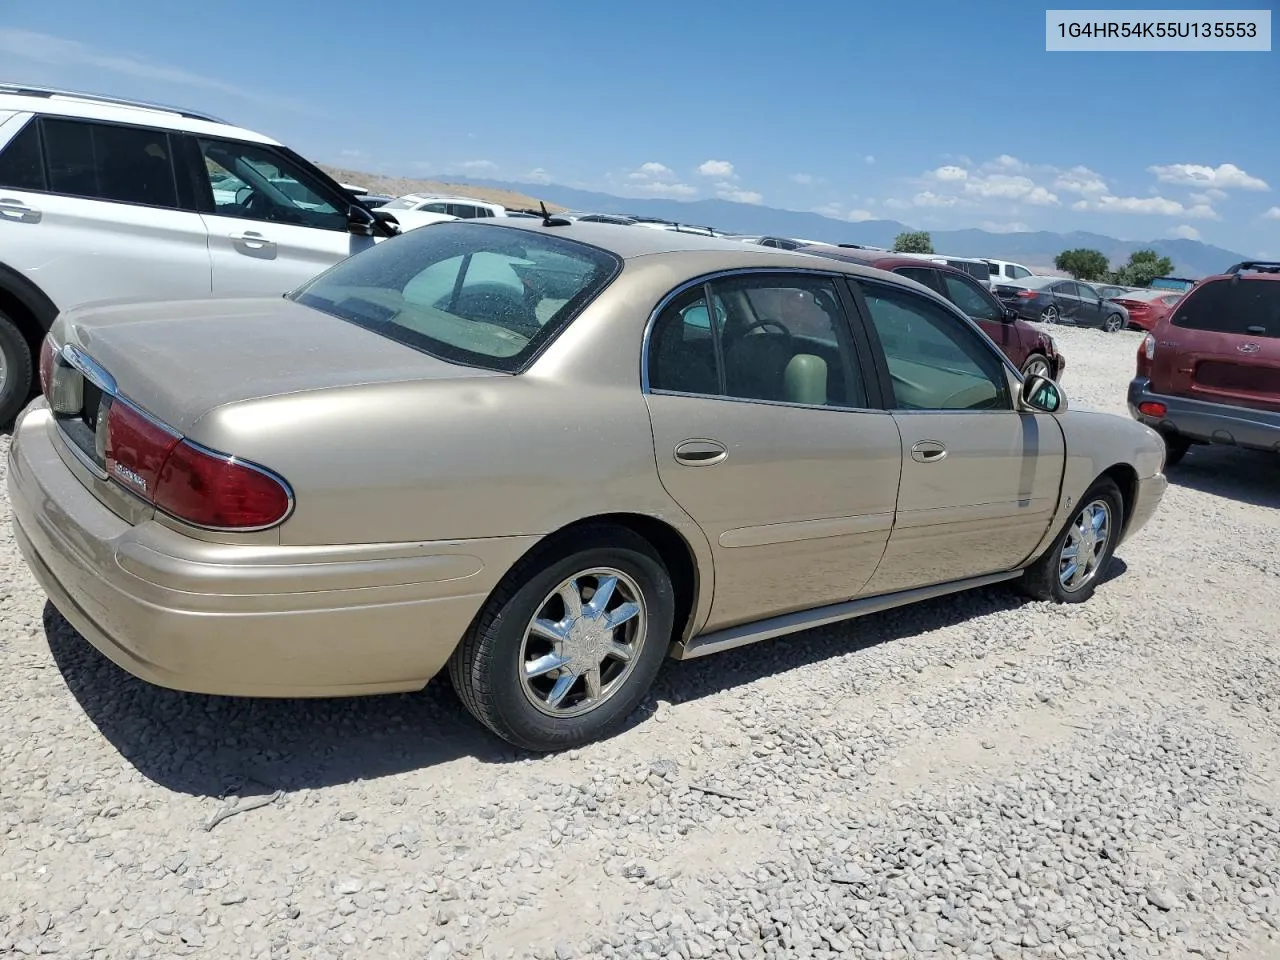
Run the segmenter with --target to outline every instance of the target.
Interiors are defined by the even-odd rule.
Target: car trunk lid
[[[1159,329],[1152,372],[1153,387],[1160,392],[1202,400],[1266,410],[1280,410],[1280,280],[1239,276],[1208,281],[1184,297],[1175,307],[1169,321]]]

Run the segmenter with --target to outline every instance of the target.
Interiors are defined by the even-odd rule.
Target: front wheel
[[[1044,308],[1041,315],[1041,321],[1048,324],[1058,324],[1060,316],[1057,306],[1051,305]]]
[[[1119,314],[1112,314],[1106,318],[1103,328],[1105,332],[1112,333],[1120,331],[1124,326],[1123,317]]]
[[[522,748],[538,751],[565,750],[612,734],[642,701],[662,664],[673,631],[674,593],[667,570],[646,540],[622,528],[591,527],[534,552],[516,566],[491,597],[449,662],[450,679],[467,709],[498,736]]]
[[[33,365],[30,348],[19,329],[4,313],[0,311],[0,425],[9,425],[24,406],[30,393],[33,380]]]
[[[1123,528],[1123,501],[1118,486],[1109,477],[1102,477],[1093,484],[1079,502],[1071,519],[1049,547],[1022,575],[1018,586],[1034,599],[1066,603],[1080,603],[1090,599],[1111,560]]]
[[[1047,358],[1041,354],[1033,354],[1023,364],[1022,371],[1025,377],[1038,376],[1052,379],[1052,372],[1050,364]]]

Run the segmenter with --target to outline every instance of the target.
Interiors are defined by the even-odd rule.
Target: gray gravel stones
[[[1084,607],[1035,605],[1002,588],[968,594],[667,668],[634,726],[611,741],[547,759],[516,753],[476,729],[441,682],[414,696],[275,703],[192,696],[152,688],[121,673],[51,613],[0,523],[0,725],[0,955],[153,958],[212,956],[313,960],[647,958],[1091,958],[1280,957],[1280,623],[1273,599],[1280,594],[1280,464],[1236,451],[1193,451],[1177,469],[1162,512],[1120,552],[1114,575]],[[1055,329],[1070,362],[1064,384],[1072,404],[1121,411],[1138,336]],[[206,831],[210,817],[236,795],[245,811]],[[249,808],[280,788],[278,802]]]

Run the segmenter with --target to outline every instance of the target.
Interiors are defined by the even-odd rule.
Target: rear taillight
[[[292,497],[284,482],[268,471],[255,465],[208,451],[183,439],[172,451],[162,470],[154,498],[157,507],[189,523],[204,527],[239,530],[271,527],[283,521],[292,507]]]
[[[1016,295],[1018,298],[1027,299],[1033,299],[1038,296],[1038,291],[1030,290],[1019,290]]]
[[[1136,377],[1150,377],[1155,350],[1155,340],[1149,333],[1143,340],[1138,349],[1136,356]]]
[[[270,471],[253,464],[210,451],[193,444],[126,401],[114,399],[107,418],[105,467],[109,475],[140,497],[179,520],[200,527],[242,531],[272,527],[284,520],[292,507],[292,497],[287,485]]]
[[[1138,407],[1139,411],[1145,415],[1157,418],[1162,418],[1167,414],[1167,409],[1166,405],[1160,402],[1150,401],[1139,403]]]
[[[1153,335],[1149,334],[1144,337],[1141,348],[1147,360],[1153,360],[1155,355],[1156,347],[1156,341]]]
[[[38,371],[42,394],[47,398],[49,397],[52,380],[54,362],[57,346],[50,336],[46,335],[42,342],[39,355]]]

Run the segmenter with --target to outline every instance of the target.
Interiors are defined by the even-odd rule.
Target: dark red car
[[[1181,300],[1184,294],[1176,291],[1162,290],[1140,290],[1117,294],[1109,300],[1126,308],[1128,315],[1129,326],[1149,331]]]
[[[1280,453],[1280,262],[1245,261],[1232,267],[1226,274],[1207,278],[1183,295],[1170,314],[1158,321],[1138,350],[1136,375],[1127,390],[1130,415],[1161,433],[1166,440],[1166,464],[1178,462],[1193,444],[1225,444]]]
[[[890,252],[816,244],[802,246],[804,253],[861,264],[895,273],[917,281],[944,297],[977,323],[1023,373],[1041,375],[1059,381],[1066,367],[1066,359],[1058,350],[1052,337],[1018,318],[1016,312],[1004,306],[985,286],[963,271],[943,264]]]

